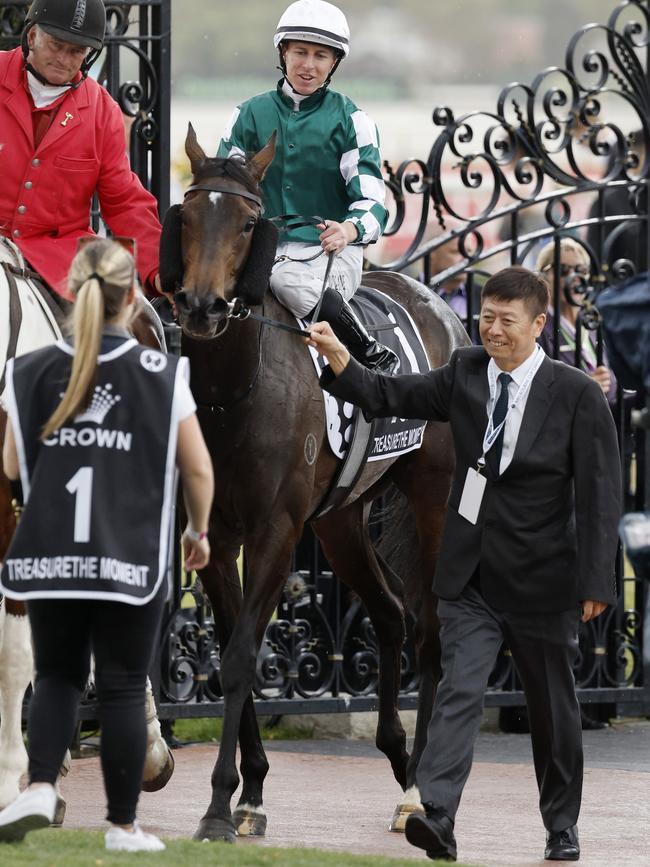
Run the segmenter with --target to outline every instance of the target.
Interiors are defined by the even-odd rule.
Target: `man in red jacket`
[[[131,170],[125,147],[124,126],[120,108],[107,91],[86,75],[103,47],[106,15],[103,0],[34,0],[26,20],[21,47],[0,55],[0,233],[14,241],[33,268],[54,291],[67,298],[66,277],[80,237],[93,234],[89,226],[91,198],[97,192],[103,219],[114,234],[135,237],[137,244],[137,265],[143,286],[150,294],[157,293],[160,228],[156,201]]]

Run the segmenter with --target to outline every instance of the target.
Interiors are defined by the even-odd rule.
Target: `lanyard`
[[[483,441],[483,452],[477,463],[477,468],[479,472],[485,467],[485,457],[498,438],[506,423],[510,410],[515,408],[527,394],[533,379],[544,360],[545,354],[541,347],[537,343],[535,351],[535,357],[526,376],[518,389],[512,402],[508,404],[505,417],[501,423],[495,428],[493,422],[493,415],[496,398],[497,382],[497,376],[493,368],[488,367],[488,377],[490,393],[490,402],[491,410]]]

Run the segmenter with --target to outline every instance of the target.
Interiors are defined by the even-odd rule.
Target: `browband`
[[[209,184],[194,184],[186,189],[185,196],[189,193],[197,190],[236,195],[248,199],[254,202],[258,207],[263,208],[262,201],[260,197],[245,190],[237,190],[227,189]]]

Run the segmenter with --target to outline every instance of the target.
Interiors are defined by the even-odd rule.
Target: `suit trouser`
[[[511,651],[525,692],[529,715],[535,771],[540,795],[539,806],[547,830],[560,831],[576,823],[580,808],[583,770],[582,731],[572,666],[578,651],[579,609],[545,614],[526,614],[495,611],[471,583],[456,601],[439,600],[438,613],[441,625],[442,674],[428,730],[427,743],[417,770],[417,781],[423,803],[444,811],[454,819],[472,763],[474,745],[482,719],[484,692],[502,642],[506,641]]]

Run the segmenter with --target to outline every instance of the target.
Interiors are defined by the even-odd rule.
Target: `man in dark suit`
[[[526,693],[542,818],[547,831],[546,860],[578,860],[580,852],[576,825],[580,806],[583,770],[581,725],[572,667],[576,658],[578,622],[593,619],[616,601],[614,573],[621,486],[616,432],[602,388],[584,373],[547,357],[535,343],[545,323],[549,295],[547,282],[527,269],[512,266],[491,277],[482,289],[480,327],[482,346],[457,349],[447,365],[423,375],[384,376],[365,370],[352,359],[324,322],[311,326],[311,343],[329,359],[321,379],[324,388],[376,416],[398,416],[450,421],[454,439],[457,463],[433,585],[441,627],[442,674],[417,779],[425,812],[412,814],[406,822],[406,838],[433,858],[457,859],[453,820],[471,767],[474,742],[481,722],[484,690],[503,639],[509,645]]]

